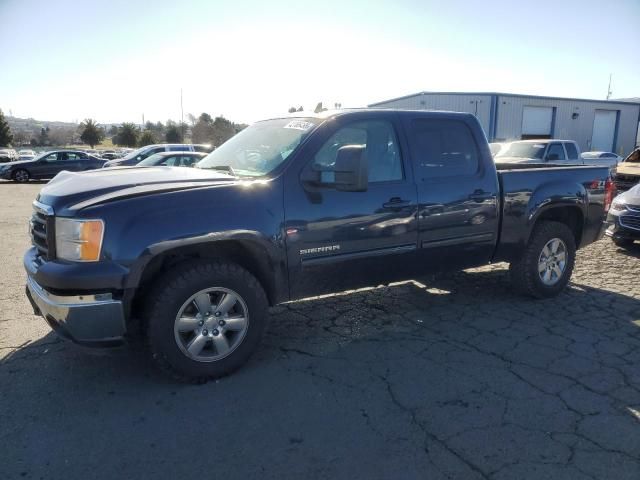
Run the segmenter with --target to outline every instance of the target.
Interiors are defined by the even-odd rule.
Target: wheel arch
[[[581,207],[575,204],[565,205],[555,205],[553,204],[538,211],[532,220],[529,231],[529,239],[535,227],[541,222],[546,221],[554,221],[565,224],[572,231],[575,240],[576,248],[580,247],[584,228],[585,216]]]
[[[166,272],[184,262],[196,259],[222,259],[234,262],[254,275],[265,291],[270,306],[288,300],[288,279],[284,262],[284,258],[280,259],[277,255],[261,242],[256,239],[242,238],[230,238],[212,241],[182,242],[170,245],[157,245],[149,249],[149,253],[132,269],[128,281],[128,288],[136,289],[134,308],[146,295],[147,290],[154,281]]]

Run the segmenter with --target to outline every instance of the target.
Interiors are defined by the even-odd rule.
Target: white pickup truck
[[[538,139],[534,140],[528,140],[516,141],[506,144],[495,157],[496,162],[504,163],[508,162],[523,163],[536,163],[551,162],[555,164],[580,165],[603,166],[615,167],[617,163],[616,159],[604,158],[586,158],[581,156],[579,147],[575,141],[570,140],[548,139]]]

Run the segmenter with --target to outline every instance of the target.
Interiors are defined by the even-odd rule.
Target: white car
[[[570,140],[548,139],[540,139],[538,140],[527,140],[515,141],[507,144],[495,157],[496,163],[542,163],[549,162],[554,164],[577,165],[583,165],[584,161],[580,157],[580,151],[576,142]]]
[[[22,161],[23,160],[31,160],[35,158],[36,154],[37,153],[33,150],[29,149],[23,149],[18,151],[18,160]]]
[[[611,152],[592,151],[590,152],[585,152],[580,155],[582,159],[586,165],[600,165],[613,167],[617,166],[619,162],[623,161],[623,157]]]
[[[17,153],[14,149],[8,148],[3,148],[1,149],[0,150],[0,162],[8,162],[15,161],[19,158]]]

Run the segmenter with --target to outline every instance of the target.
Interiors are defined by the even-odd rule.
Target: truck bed
[[[603,229],[606,181],[611,178],[610,167],[594,166],[576,166],[540,164],[510,164],[496,164],[501,193],[501,216],[500,237],[493,261],[510,261],[522,251],[535,222],[544,211],[547,205],[551,200],[556,206],[563,205],[568,215],[574,215],[577,222],[583,222],[584,228],[582,235],[576,242],[578,247],[595,241],[602,235]]]

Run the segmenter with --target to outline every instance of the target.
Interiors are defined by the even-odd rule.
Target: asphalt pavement
[[[28,246],[27,221],[40,184],[20,185],[2,182],[0,194],[0,479],[154,478],[295,479],[640,479],[640,247],[624,252],[605,239],[579,252],[574,278],[566,292],[553,300],[533,301],[512,292],[505,264],[388,286],[297,302],[272,308],[270,323],[261,348],[244,368],[228,378],[202,385],[180,385],[157,373],[142,351],[123,350],[111,355],[94,355],[57,339],[41,318],[34,316],[24,295],[23,253]]]

